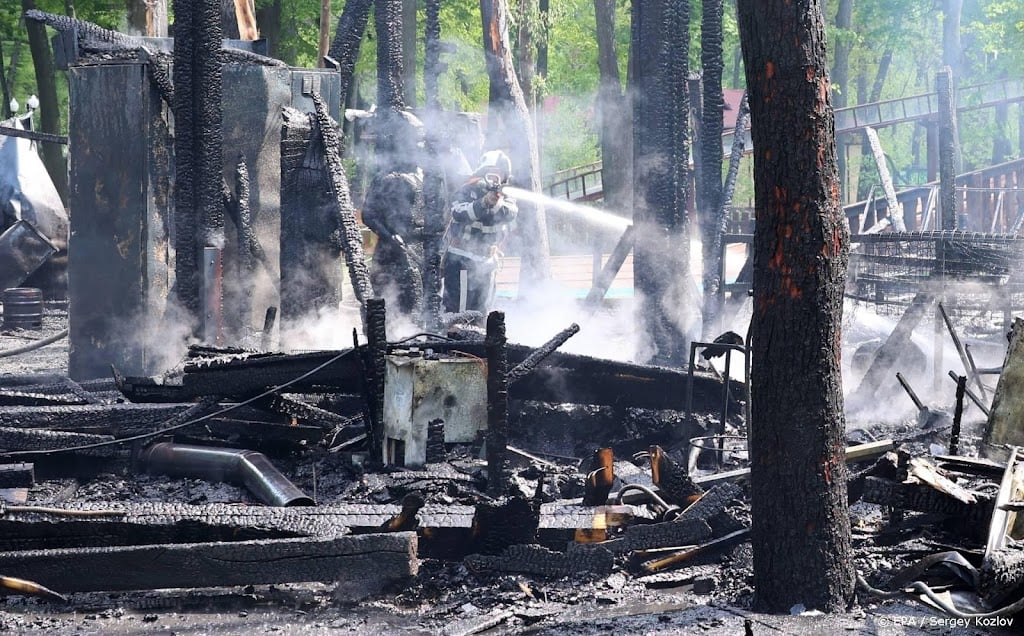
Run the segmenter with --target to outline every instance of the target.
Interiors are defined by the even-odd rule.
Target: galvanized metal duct
[[[258,499],[267,505],[281,507],[305,505],[315,505],[314,501],[281,474],[265,455],[255,451],[240,449],[208,447],[163,442],[152,445],[142,453],[141,461],[150,472],[179,477],[189,477],[207,479],[213,481],[225,481],[244,486]]]

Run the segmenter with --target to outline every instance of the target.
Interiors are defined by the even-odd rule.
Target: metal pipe
[[[315,505],[314,501],[281,474],[264,454],[251,450],[200,446],[162,442],[151,446],[141,455],[141,461],[151,473],[158,473],[179,477],[189,477],[207,479],[213,481],[228,481],[245,487],[258,499],[268,505],[281,507],[303,505]]]

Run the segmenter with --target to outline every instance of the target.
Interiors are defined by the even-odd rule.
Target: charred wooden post
[[[320,136],[323,142],[324,152],[332,193],[335,197],[340,226],[340,234],[338,238],[345,256],[349,274],[356,298],[365,314],[368,299],[374,297],[362,247],[362,239],[355,216],[355,210],[351,198],[348,181],[341,159],[341,143],[334,122],[328,113],[326,104],[317,93],[312,96],[316,110],[316,120]],[[366,322],[364,318],[364,332]]]
[[[203,248],[223,244],[224,220],[220,197],[222,165],[221,45],[222,33],[218,4],[200,0],[174,0],[175,36],[173,77],[174,83],[175,145],[175,254],[176,294],[181,307],[194,317],[199,317],[203,298],[200,260]]]
[[[476,504],[472,525],[472,534],[474,550],[480,554],[497,555],[510,546],[515,545],[536,543],[540,517],[538,509],[530,502],[520,497],[513,497],[506,500]]]
[[[443,275],[442,264],[443,237],[447,226],[448,210],[446,174],[440,159],[451,144],[438,125],[441,109],[438,94],[438,80],[444,68],[441,58],[442,46],[440,39],[440,0],[426,0],[426,9],[424,60],[424,78],[428,128],[425,141],[427,164],[424,168],[423,196],[424,200],[423,254],[423,325],[428,331],[439,330],[441,326],[442,300],[441,291]]]
[[[642,298],[643,330],[650,341],[651,363],[681,365],[685,362],[686,343],[675,316],[669,316],[670,310],[691,305],[689,278],[689,221],[686,212],[689,155],[688,105],[686,85],[689,17],[687,4],[658,0],[633,5],[631,33],[634,56],[630,75],[633,81],[634,173],[634,223],[637,227],[637,239],[634,251],[634,286]],[[666,299],[673,299],[674,308],[665,305]]]
[[[487,493],[493,497],[501,496],[505,492],[507,478],[506,474],[508,433],[508,390],[509,386],[508,357],[504,312],[494,311],[488,315],[486,326],[487,378],[487,415],[486,452],[488,476],[487,485]]]
[[[955,397],[955,407],[949,443],[949,455],[958,455],[962,419],[967,378],[966,376],[959,376],[957,379],[957,387]]]
[[[445,457],[444,434],[444,421],[440,418],[429,421],[427,427],[426,464],[438,463],[443,462]]]
[[[959,156],[959,145],[956,122],[956,104],[954,92],[954,79],[950,67],[946,66],[936,74],[936,87],[939,111],[939,178],[940,182],[939,193],[939,207],[942,230],[953,230],[960,229],[958,219],[958,209],[955,193],[955,182],[960,161]]]
[[[269,306],[265,313],[260,345],[261,350],[266,351],[270,349],[272,345],[273,330],[278,311],[277,306]]]
[[[695,153],[695,168],[702,249],[703,312],[702,338],[708,339],[721,330],[719,322],[722,255],[721,250],[721,235],[728,220],[721,217],[729,211],[722,207],[723,193],[722,171],[723,157],[722,145],[724,100],[722,75],[724,66],[722,49],[723,7],[722,0],[713,0],[702,5],[700,99],[693,99],[694,106],[699,105],[699,152]],[[699,172],[696,160],[699,155]]]
[[[445,175],[439,161],[439,148],[447,142],[428,132],[426,143],[427,147],[428,163],[424,170],[423,189],[423,256],[422,279],[422,324],[427,331],[434,331],[440,328],[442,309],[442,295],[441,291],[443,278],[442,257],[444,235],[447,225],[447,204]]]
[[[341,262],[343,250],[341,219],[337,200],[332,194],[331,176],[325,168],[324,146],[317,141],[318,132],[316,118],[291,108],[284,108],[281,143],[281,189],[280,198],[281,218],[280,241],[281,316],[283,324],[293,324],[321,308],[336,306],[341,296]]]
[[[384,463],[387,457],[384,436],[384,386],[386,370],[387,341],[386,336],[386,309],[384,300],[375,298],[367,301],[366,334],[368,340],[364,353],[367,376],[368,423],[368,445],[371,462]]]
[[[539,347],[525,359],[508,372],[507,378],[508,384],[511,385],[532,372],[546,358],[580,330],[580,326],[574,323],[557,334],[550,340]]]
[[[426,104],[427,109],[436,111],[440,109],[440,103],[438,97],[438,80],[443,70],[443,66],[440,59],[442,47],[440,37],[441,33],[440,16],[441,0],[426,0],[425,15],[424,77]]]
[[[635,241],[635,225],[630,225],[620,237],[607,261],[595,281],[584,302],[584,306],[588,314],[592,315],[600,306],[608,290],[625,261],[629,253],[634,249]]]

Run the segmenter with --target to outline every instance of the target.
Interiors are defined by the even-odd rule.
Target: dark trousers
[[[494,263],[490,262],[482,262],[449,253],[445,255],[444,276],[444,310],[448,313],[474,310],[486,314],[489,310],[494,298],[496,286]]]

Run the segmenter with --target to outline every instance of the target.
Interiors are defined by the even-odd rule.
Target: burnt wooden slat
[[[5,575],[29,579],[61,592],[113,591],[176,588],[210,587],[351,579],[363,581],[368,585],[382,580],[397,581],[416,575],[417,538],[413,532],[346,536],[322,539],[297,538],[230,542],[102,547],[6,552],[0,553],[0,567]]]

